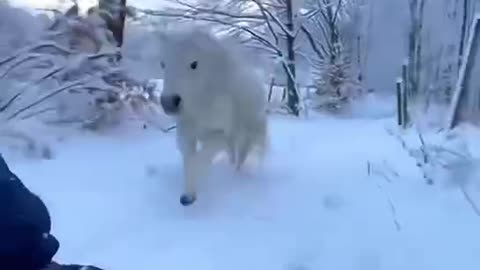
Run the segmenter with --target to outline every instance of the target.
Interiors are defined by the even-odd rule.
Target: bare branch
[[[12,115],[8,117],[8,120],[12,120],[20,114],[39,104],[52,97],[69,89],[80,86],[85,82],[74,82],[60,88],[34,102],[27,106],[26,106],[12,114]]]
[[[337,23],[336,22],[338,18],[339,12],[342,7],[342,4],[343,0],[338,0],[338,3],[336,9],[335,14],[332,21],[333,23]]]
[[[265,8],[259,3],[255,0],[253,0],[258,6],[268,27],[271,33],[275,40],[275,44],[277,45],[279,44],[279,40],[278,36],[274,30],[269,18]]]
[[[268,14],[273,21],[278,25],[284,34],[293,37],[294,35],[276,16],[267,9],[265,9],[263,5],[257,0],[251,0],[256,3],[259,8],[262,12],[264,14]]]
[[[480,209],[475,203],[471,197],[465,189],[465,188],[462,187],[461,190],[464,197],[469,204],[470,205],[477,216],[480,216]]]
[[[311,33],[303,26],[299,27],[306,36],[308,40],[310,45],[315,52],[319,59],[323,60],[325,59],[324,55],[326,55],[326,50],[324,49],[322,44],[319,45],[322,46],[323,53],[320,51],[315,42],[313,38]]]
[[[14,102],[21,94],[22,93],[17,93],[17,94],[13,96],[10,100],[7,101],[7,103],[0,107],[0,112],[3,112],[11,106]]]
[[[177,18],[182,18],[191,20],[195,20],[218,23],[218,24],[230,26],[248,33],[257,40],[272,49],[278,54],[282,54],[282,51],[274,44],[260,34],[253,30],[248,27],[243,26],[239,25],[219,19],[215,18],[207,17],[200,17],[192,15],[184,14],[174,14],[166,12],[150,10],[142,10],[140,11],[152,16],[170,17]]]
[[[199,14],[203,13],[208,14],[213,14],[232,18],[239,19],[246,19],[259,20],[263,20],[263,16],[255,14],[237,14],[231,13],[221,10],[219,10],[215,8],[206,8],[198,7],[197,5],[193,5],[180,0],[175,0],[175,2],[179,4],[188,8],[188,10],[183,10],[186,12],[191,12],[194,14]]]
[[[4,79],[11,71],[22,64],[34,59],[37,59],[42,57],[45,55],[39,54],[30,54],[32,55],[27,55],[27,56],[19,60],[12,65],[6,69],[4,73],[0,75],[0,79]]]

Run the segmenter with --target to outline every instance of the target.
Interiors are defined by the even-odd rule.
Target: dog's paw
[[[188,206],[192,204],[196,201],[196,194],[192,193],[185,193],[187,194],[183,194],[180,198],[180,203],[184,206]]]

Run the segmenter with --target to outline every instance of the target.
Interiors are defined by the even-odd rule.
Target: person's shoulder
[[[2,219],[0,223],[7,224],[20,222],[33,225],[37,227],[39,231],[49,232],[51,227],[51,223],[49,211],[43,201],[35,194],[30,191],[23,183],[16,174],[11,171],[5,160],[0,153],[0,216]]]
[[[10,170],[6,162],[0,153],[0,216],[3,216],[2,221],[6,220],[4,217],[11,208],[15,198],[18,191],[26,189],[23,184]]]
[[[1,153],[0,155],[0,182],[4,182],[8,181],[17,180],[15,175],[11,172],[5,160],[2,155]]]

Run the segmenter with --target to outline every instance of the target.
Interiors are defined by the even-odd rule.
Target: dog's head
[[[195,28],[164,35],[164,45],[162,66],[164,70],[164,85],[161,97],[161,104],[166,114],[171,115],[194,114],[198,111],[198,107],[207,107],[213,104],[213,99],[217,96],[215,92],[225,90],[220,87],[219,81],[225,80],[225,74],[228,74],[229,64],[229,56],[226,46],[211,34],[203,29]]]

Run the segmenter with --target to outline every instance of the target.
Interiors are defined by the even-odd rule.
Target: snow
[[[101,134],[71,132],[53,145],[55,158],[51,160],[27,160],[6,152],[12,168],[31,190],[39,194],[51,210],[53,221],[53,233],[61,242],[61,248],[55,259],[64,263],[85,263],[116,270],[171,269],[340,269],[388,270],[421,269],[478,269],[480,245],[480,217],[476,215],[457,187],[439,184],[431,186],[425,185],[414,163],[395,138],[387,134],[384,128],[394,128],[394,117],[375,119],[368,118],[338,119],[315,115],[303,120],[271,116],[271,148],[265,164],[238,176],[223,161],[214,165],[211,177],[200,185],[199,200],[188,209],[180,205],[179,196],[182,188],[180,155],[175,148],[174,133],[164,133],[134,125]],[[381,177],[379,173],[388,174],[387,167],[398,173],[398,177]]]

